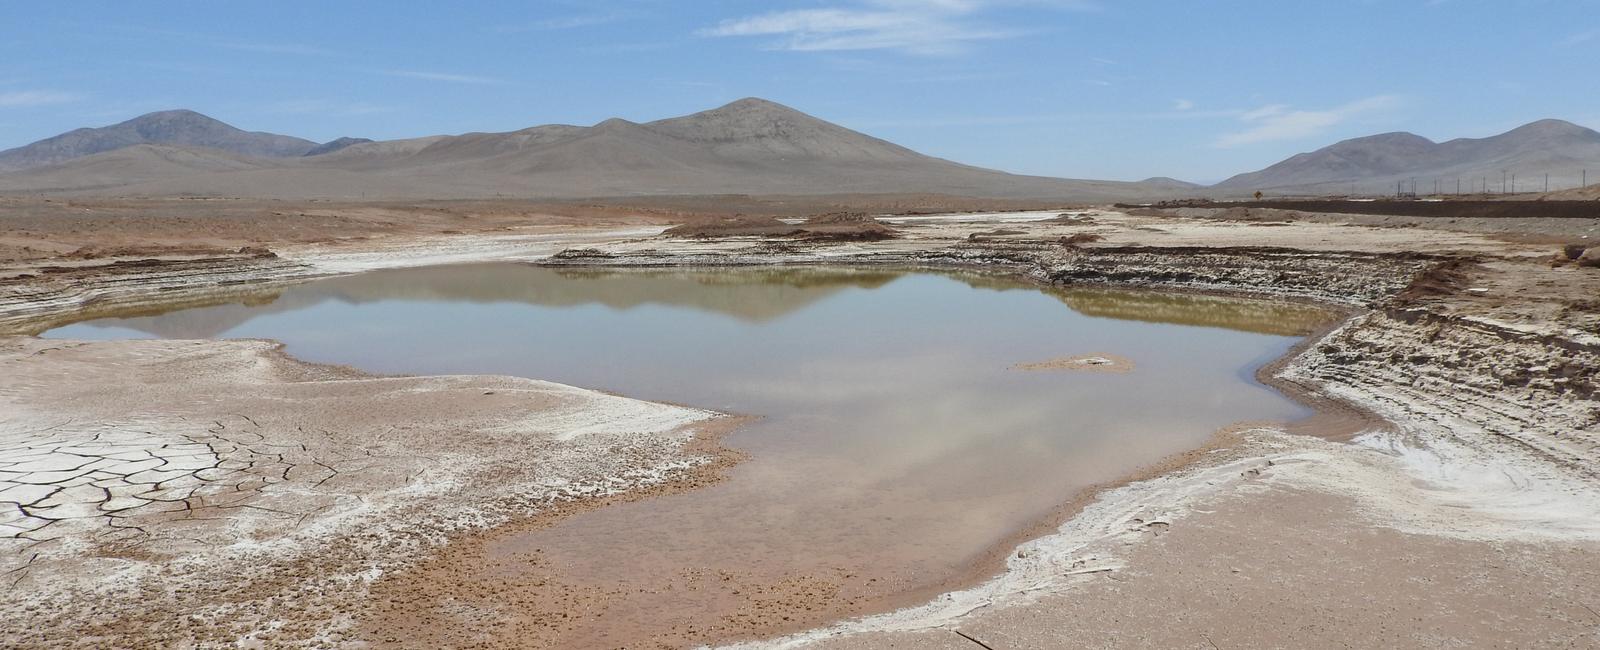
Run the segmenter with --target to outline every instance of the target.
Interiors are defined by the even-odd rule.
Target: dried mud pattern
[[[56,529],[81,530],[96,526],[106,527],[95,538],[103,542],[109,537],[145,543],[151,533],[141,524],[218,515],[220,510],[247,508],[297,521],[313,513],[276,510],[261,504],[266,487],[296,478],[310,480],[312,490],[320,487],[340,472],[323,460],[309,456],[304,445],[276,445],[268,443],[248,416],[239,416],[238,431],[230,433],[223,420],[216,420],[204,434],[170,432],[160,436],[144,430],[135,420],[123,426],[75,427],[69,423],[37,432],[13,432],[0,427],[0,539],[19,537],[43,543],[63,538]]]
[[[416,562],[458,534],[581,501],[661,484],[712,462],[712,455],[689,445],[714,414],[695,409],[643,402],[550,383],[506,377],[379,377],[294,362],[263,341],[132,341],[96,343],[0,339],[0,359],[11,372],[0,378],[0,473],[5,527],[0,542],[0,637],[13,647],[165,647],[257,641],[272,647],[322,647],[342,640],[374,580]]]

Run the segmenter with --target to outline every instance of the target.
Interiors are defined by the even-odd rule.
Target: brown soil
[[[551,526],[566,518],[588,510],[692,490],[724,480],[726,469],[742,459],[742,453],[722,446],[719,440],[749,418],[726,418],[704,428],[685,452],[712,456],[714,461],[682,473],[673,482],[607,497],[566,502],[488,531],[459,534],[450,540],[448,551],[376,583],[357,622],[360,635],[379,647],[406,648],[476,647],[483,648],[571,647],[609,647],[617,644],[605,638],[572,639],[570,633],[605,601],[619,594],[563,585],[557,569],[550,566],[537,551],[511,557],[487,552],[488,545],[505,536]],[[774,598],[788,602],[805,595],[804,590],[796,593],[775,592]],[[708,625],[698,629],[692,624],[683,632],[694,636],[714,628]],[[702,576],[703,582],[726,582],[726,576]]]
[[[1077,589],[1041,597],[1032,605],[989,611],[950,628],[913,632],[868,634],[825,639],[806,646],[823,650],[918,648],[973,650],[981,646],[1018,650],[1069,648],[1450,648],[1454,647],[1591,648],[1599,644],[1600,567],[1593,547],[1520,543],[1489,544],[1412,535],[1372,525],[1349,500],[1317,493],[1259,486],[1207,505],[1206,511],[1150,533],[1125,560],[1126,568],[1088,576]]]
[[[672,237],[699,239],[714,239],[734,237],[765,237],[817,242],[828,241],[874,241],[895,238],[899,232],[864,215],[834,214],[806,221],[802,224],[790,224],[770,216],[737,215],[725,217],[699,218],[666,230],[663,234]]]
[[[1600,202],[1586,201],[1471,200],[1434,201],[1396,200],[1354,201],[1348,200],[1271,200],[1236,202],[1191,201],[1158,203],[1153,207],[1206,207],[1227,210],[1239,209],[1246,212],[1262,209],[1308,212],[1470,219],[1497,218],[1559,218],[1592,219],[1600,218]],[[1139,208],[1151,206],[1133,204],[1118,207]]]
[[[1059,238],[1059,243],[1066,246],[1075,246],[1079,244],[1098,242],[1105,238],[1101,235],[1090,233],[1079,233]]]
[[[533,226],[592,226],[683,223],[742,214],[800,218],[832,214],[935,213],[1049,208],[1059,203],[1028,200],[982,199],[932,194],[877,195],[628,197],[574,200],[465,200],[402,202],[281,201],[258,199],[112,198],[52,198],[0,195],[0,266],[57,259],[81,250],[108,255],[166,255],[172,253],[222,253],[249,246],[275,247],[300,243],[343,242],[356,247],[373,238],[502,232]]]

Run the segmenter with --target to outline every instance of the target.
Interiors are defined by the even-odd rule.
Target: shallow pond
[[[1168,456],[1201,446],[1216,430],[1241,421],[1291,420],[1307,410],[1253,379],[1258,367],[1283,353],[1324,316],[1315,309],[1278,303],[1133,291],[1048,289],[991,275],[864,269],[648,270],[620,271],[558,270],[507,263],[377,272],[307,283],[245,304],[211,305],[140,317],[99,319],[51,330],[49,337],[96,339],[140,337],[278,339],[297,357],[387,374],[498,373],[551,380],[638,397],[761,416],[723,441],[750,454],[722,484],[583,513],[550,528],[502,536],[487,548],[506,557],[537,556],[562,589],[597,593],[595,622],[566,629],[563,645],[622,645],[648,631],[679,630],[683,639],[806,624],[943,586],[1000,553],[1088,486],[1112,481]],[[1013,366],[1086,354],[1124,357],[1135,365],[1130,372],[1022,371]],[[763,597],[807,603],[812,609],[780,605],[752,608]]]

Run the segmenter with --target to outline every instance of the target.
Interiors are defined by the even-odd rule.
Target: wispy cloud
[[[1557,42],[1558,47],[1574,47],[1593,40],[1600,36],[1600,29],[1594,29],[1571,35]]]
[[[493,85],[501,85],[508,84],[506,80],[480,76],[413,70],[383,70],[378,73],[390,76],[462,84]]]
[[[862,119],[858,120],[845,119],[840,122],[855,128],[945,128],[963,126],[997,126],[1081,123],[1085,122],[1108,123],[1180,120],[1206,120],[1239,117],[1241,110],[1190,111],[1079,113],[959,116],[881,120]]]
[[[1174,110],[1179,111],[1187,111],[1192,110],[1196,106],[1193,101],[1186,99],[1178,99],[1174,101]]]
[[[552,18],[525,23],[492,26],[489,31],[499,33],[518,33],[575,29],[604,25],[640,17],[639,13],[619,11],[586,13]]]
[[[1031,32],[1028,28],[990,24],[986,15],[996,8],[1026,6],[1081,10],[1095,8],[1090,2],[1078,0],[859,0],[841,7],[780,11],[727,20],[698,31],[697,35],[708,37],[773,37],[768,48],[800,51],[894,50],[919,55],[943,55],[962,52],[971,42],[1011,38]]]
[[[1217,138],[1215,146],[1226,148],[1266,142],[1300,139],[1319,135],[1340,124],[1360,116],[1392,110],[1402,104],[1402,98],[1392,95],[1378,95],[1324,110],[1293,110],[1291,106],[1280,104],[1268,105],[1239,114],[1237,119],[1247,125],[1243,130],[1227,133]]]
[[[19,91],[0,92],[0,107],[29,107],[50,105],[74,102],[82,98],[79,94],[48,90],[25,90]]]
[[[240,51],[270,54],[282,54],[306,56],[323,56],[337,54],[333,51],[325,48],[296,43],[274,43],[231,41],[213,41],[216,46]]]

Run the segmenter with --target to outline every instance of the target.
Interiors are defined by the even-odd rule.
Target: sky
[[[1127,180],[1161,175],[1209,183],[1350,137],[1406,130],[1437,140],[1487,136],[1548,116],[1600,128],[1600,0],[1165,0],[679,0],[626,0],[422,3],[382,1],[56,2],[0,0],[0,150],[84,126],[103,126],[157,110],[187,107],[242,128],[324,141],[342,136],[388,139],[474,131],[508,131],[546,123],[592,124],[614,116],[641,122],[703,110],[755,95],[938,157],[1020,173]]]

